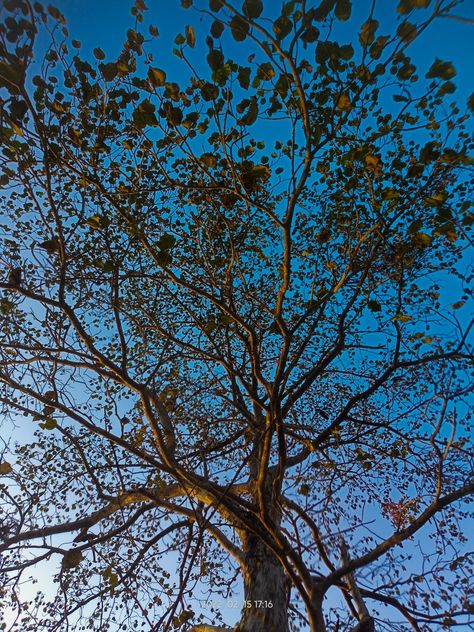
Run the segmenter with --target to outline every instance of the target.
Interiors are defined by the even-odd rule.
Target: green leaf
[[[417,248],[424,249],[428,247],[432,244],[432,240],[431,236],[423,232],[417,232],[413,237],[413,245]]]
[[[408,13],[413,10],[419,8],[426,8],[430,4],[431,0],[400,0],[397,9],[398,13],[403,15]]]
[[[234,15],[230,22],[231,31],[233,38],[237,41],[244,41],[246,38],[249,30],[249,26],[247,22],[242,18],[238,15]]]
[[[94,48],[93,53],[94,57],[99,60],[101,60],[105,59],[105,55],[104,51],[100,48]]]
[[[250,171],[253,176],[257,179],[263,180],[267,180],[270,176],[271,172],[269,167],[263,164],[259,164],[254,166],[253,166]]]
[[[379,25],[379,21],[372,19],[368,19],[362,26],[359,35],[359,41],[363,47],[368,46],[373,43],[374,39],[375,33]]]
[[[200,160],[206,167],[211,168],[215,168],[217,164],[217,157],[215,154],[206,152],[200,156]]]
[[[160,266],[165,267],[169,265],[172,261],[172,257],[168,250],[161,250],[155,255],[156,263]]]
[[[282,15],[275,21],[272,27],[274,32],[277,39],[280,40],[284,39],[286,36],[290,34],[293,28],[293,25],[289,18],[285,15]]]
[[[248,126],[253,124],[256,121],[259,111],[256,97],[252,97],[250,101],[249,107],[246,113],[240,120],[240,124]]]
[[[370,45],[369,53],[372,59],[379,59],[383,52],[385,45],[389,40],[389,36],[379,36],[371,46]]]
[[[315,57],[317,62],[321,64],[325,63],[330,57],[332,50],[332,43],[324,41],[319,41],[316,47],[316,53]]]
[[[212,11],[217,12],[223,7],[223,4],[222,0],[210,0],[209,2],[209,6]]]
[[[337,0],[335,10],[335,15],[338,19],[342,21],[346,21],[350,18],[352,7],[351,0]]]
[[[211,101],[217,98],[219,93],[219,90],[217,86],[213,84],[206,82],[201,88],[201,94],[202,96],[205,101]]]
[[[316,41],[317,41],[318,37],[319,37],[320,33],[319,29],[313,26],[309,26],[303,33],[301,36],[302,41],[306,43],[312,43]]]
[[[379,156],[372,154],[367,154],[364,159],[367,170],[372,173],[377,177],[381,176],[382,170],[382,162]]]
[[[410,225],[408,229],[408,233],[411,234],[416,234],[420,229],[423,225],[423,221],[420,219],[415,219]]]
[[[373,312],[380,312],[382,308],[379,302],[375,300],[369,300],[367,304],[368,308]]]
[[[337,0],[322,0],[317,8],[314,9],[314,19],[321,22],[325,20],[333,8]]]
[[[144,99],[141,103],[134,111],[132,115],[133,121],[136,126],[140,128],[144,128],[148,125],[154,126],[159,125],[155,115],[155,105],[151,103],[148,99]]]
[[[258,18],[261,14],[263,10],[263,4],[261,0],[244,0],[242,7],[242,12],[247,18],[252,19]]]
[[[322,245],[323,244],[328,243],[331,239],[332,235],[331,231],[327,228],[323,228],[316,236],[318,243]]]
[[[176,238],[173,236],[169,234],[166,233],[162,235],[158,241],[158,245],[160,249],[161,250],[165,250],[165,251],[170,249],[174,246],[176,242]]]
[[[209,66],[211,70],[216,71],[224,65],[224,57],[221,51],[216,49],[212,49],[207,56],[207,61]]]
[[[453,94],[456,90],[456,86],[453,82],[449,81],[444,81],[446,82],[442,83],[438,91],[438,95],[440,96],[444,96],[446,94]]]
[[[397,34],[402,41],[409,43],[415,39],[417,35],[417,26],[407,21],[400,24],[397,30]]]
[[[424,146],[420,151],[420,161],[424,164],[428,164],[438,159],[440,155],[440,153],[438,148],[439,144],[434,141],[430,141],[424,145]]]
[[[17,99],[12,99],[10,105],[10,114],[12,118],[19,122],[21,122],[25,116],[28,111],[28,107],[27,103],[23,100]]]
[[[290,87],[290,82],[291,80],[289,76],[285,74],[286,75],[280,75],[275,85],[275,90],[282,96],[286,96],[287,93]]]
[[[63,568],[67,569],[71,569],[78,566],[81,562],[83,560],[83,556],[82,552],[78,549],[72,549],[65,552],[63,557],[62,564]]]
[[[467,104],[470,111],[474,113],[474,93],[470,95],[470,96],[468,99]]]
[[[251,69],[248,67],[239,67],[238,72],[238,80],[241,87],[245,89],[248,89],[250,82],[250,77]]]
[[[439,78],[443,79],[448,80],[452,78],[457,74],[455,69],[452,63],[447,61],[443,61],[437,58],[433,63],[426,75],[427,78]]]
[[[58,252],[59,250],[59,240],[56,238],[52,238],[54,239],[49,239],[44,241],[39,244],[39,247],[47,251],[50,255]]]
[[[440,191],[438,192],[433,194],[425,199],[425,203],[432,207],[441,206],[443,205],[447,198],[447,193],[444,191]]]
[[[160,114],[164,114],[169,124],[174,126],[178,125],[182,122],[183,116],[183,110],[179,107],[172,106],[170,102],[165,102],[161,110],[160,109]]]
[[[57,421],[53,418],[48,417],[41,423],[39,425],[42,429],[49,430],[54,430],[57,426]]]
[[[153,87],[159,87],[165,85],[166,81],[166,74],[164,70],[158,68],[150,67],[148,71],[148,79]]]
[[[299,487],[298,491],[300,494],[304,496],[308,496],[311,490],[311,489],[310,485],[304,483]]]
[[[13,92],[18,92],[18,86],[22,85],[24,80],[24,72],[22,66],[18,63],[10,63],[0,62],[0,87],[4,87]]]
[[[103,76],[106,81],[111,81],[117,76],[118,72],[118,67],[117,63],[109,62],[111,63],[101,64],[99,65],[99,69]]]
[[[271,63],[269,62],[265,62],[260,65],[257,71],[257,75],[259,79],[266,80],[270,80],[275,76],[275,72],[273,67]]]
[[[64,25],[66,22],[64,17],[62,13],[55,7],[51,5],[48,5],[47,10],[49,14],[52,18],[56,20],[60,23]]]
[[[340,58],[345,60],[347,61],[351,59],[353,57],[354,53],[354,49],[352,45],[351,44],[347,44],[340,47],[338,53]]]
[[[230,324],[234,322],[234,319],[230,315],[223,313],[225,314],[220,313],[218,319],[219,317],[219,321],[224,324]]]
[[[0,313],[4,315],[6,315],[10,313],[14,308],[14,303],[5,298],[1,298],[3,299],[0,299]]]
[[[211,34],[215,39],[220,38],[221,35],[224,29],[224,24],[220,21],[219,20],[215,20],[211,26]]]

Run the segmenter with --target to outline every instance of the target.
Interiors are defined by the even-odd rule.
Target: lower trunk
[[[248,536],[244,541],[245,561],[244,582],[244,607],[241,621],[235,631],[242,632],[288,632],[289,583],[281,564],[270,550],[259,540],[253,536]]]

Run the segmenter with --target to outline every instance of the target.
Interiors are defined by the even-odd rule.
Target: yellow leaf
[[[412,319],[412,317],[406,314],[404,314],[400,313],[396,315],[393,320],[396,320],[402,323],[406,323],[411,321]]]
[[[106,221],[104,217],[100,215],[93,215],[86,220],[87,225],[91,227],[94,230],[105,228],[106,224]]]
[[[414,235],[413,241],[415,246],[421,248],[425,248],[431,245],[432,241],[431,237],[425,233],[421,232],[419,232]]]
[[[148,73],[148,78],[151,84],[155,87],[163,86],[166,81],[166,73],[162,69],[150,67]]]
[[[12,470],[13,469],[11,465],[11,464],[6,461],[0,463],[0,475],[4,475],[9,474]]]
[[[376,176],[380,176],[382,172],[382,162],[379,157],[375,155],[370,154],[365,157],[365,162],[367,170],[371,172]]]
[[[336,104],[338,109],[346,112],[350,111],[353,107],[349,97],[346,93],[342,93],[339,97]]]
[[[187,44],[192,48],[194,48],[196,41],[195,32],[193,27],[188,25],[185,28],[185,32]]]
[[[265,165],[261,164],[253,166],[251,172],[256,178],[257,178],[265,180],[269,178],[271,173],[270,169]]]

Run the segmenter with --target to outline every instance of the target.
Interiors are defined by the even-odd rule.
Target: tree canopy
[[[110,59],[105,46],[83,51],[59,9],[24,0],[5,0],[0,33],[0,178],[1,186],[0,400],[3,419],[32,428],[27,440],[0,445],[0,599],[10,630],[237,630],[241,632],[342,631],[474,629],[473,569],[465,534],[470,514],[466,503],[473,492],[469,399],[472,395],[472,323],[468,315],[472,213],[469,200],[472,182],[468,120],[474,101],[457,97],[454,64],[443,57],[442,42],[430,66],[419,68],[410,48],[437,21],[460,17],[463,5],[455,0],[366,1],[361,22],[350,0],[286,1],[181,0],[183,25],[168,59],[153,54],[162,25],[150,24],[144,0],[136,0],[121,54]],[[30,599],[22,587],[46,562],[54,570],[51,585]],[[242,616],[232,629],[221,613],[230,599]]]

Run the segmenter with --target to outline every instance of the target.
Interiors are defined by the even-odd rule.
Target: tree
[[[388,22],[386,4],[369,2],[363,24],[354,24],[350,42],[339,30],[351,17],[351,0],[292,1],[279,5],[247,0],[237,7],[226,0],[182,0],[188,24],[175,40],[173,71],[152,57],[157,28],[147,25],[144,1],[135,0],[133,21],[119,58],[108,61],[102,48],[82,56],[60,10],[24,0],[6,0],[0,35],[2,242],[0,401],[5,418],[27,417],[35,432],[27,443],[4,445],[1,460],[2,603],[17,613],[13,630],[226,629],[219,610],[243,580],[245,605],[236,629],[241,632],[302,630],[435,630],[460,625],[473,630],[472,565],[465,542],[466,501],[473,491],[468,427],[472,361],[466,303],[471,277],[466,262],[470,226],[467,108],[455,97],[454,65],[441,57],[420,71],[409,56],[410,46],[435,21],[454,16],[458,1],[400,0]],[[26,598],[19,587],[45,560],[55,563],[57,594]]]

